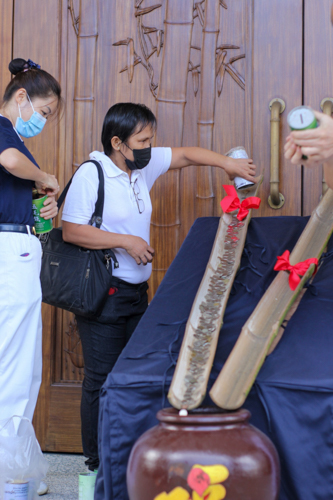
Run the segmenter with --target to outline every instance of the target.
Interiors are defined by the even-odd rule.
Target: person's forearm
[[[195,147],[188,147],[183,148],[172,148],[172,152],[171,169],[182,168],[190,165],[201,166],[210,166],[222,168],[231,180],[238,176],[246,179],[252,182],[256,182],[255,175],[256,168],[251,159],[234,159],[203,148]]]
[[[192,165],[214,166],[217,167],[224,168],[225,161],[228,161],[228,157],[222,155],[210,150],[198,147],[185,147],[181,148],[175,148],[179,155],[179,159],[176,164],[173,162],[170,168],[180,168]]]
[[[45,182],[47,178],[47,173],[41,170],[33,163],[23,154],[15,148],[10,148],[3,151],[0,155],[0,164],[9,172],[13,175],[22,179],[26,179],[41,183]]]
[[[333,157],[331,157],[323,164],[324,168],[324,177],[327,184],[330,189],[333,189]]]
[[[86,248],[95,250],[99,249],[118,248],[126,248],[126,238],[129,236],[115,233],[107,232],[87,224],[85,225],[76,224],[65,221],[62,222],[63,232],[63,237],[64,241]]]
[[[194,147],[192,148],[184,148],[184,154],[190,165],[206,165],[218,167],[223,168],[224,163],[229,158],[223,155],[222,155],[210,150],[198,147]]]

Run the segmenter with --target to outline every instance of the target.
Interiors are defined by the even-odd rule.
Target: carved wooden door
[[[323,0],[317,3],[307,0],[304,6],[304,59],[303,102],[311,106],[318,111],[322,111],[322,105],[324,100],[333,98],[333,67],[332,63],[333,41],[333,29],[330,17],[330,13],[332,5],[332,0]],[[318,203],[323,191],[323,173],[321,168],[311,169],[304,167],[303,186],[303,215],[309,215]]]
[[[320,174],[306,172],[285,162],[283,156],[284,137],[288,134],[287,117],[289,110],[305,101],[317,108],[322,94],[330,95],[332,70],[327,70],[330,59],[331,27],[329,23],[330,0],[170,0],[43,0],[1,0],[1,91],[9,78],[6,68],[11,55],[34,59],[60,80],[65,96],[65,109],[61,120],[48,124],[42,135],[28,141],[28,146],[42,167],[58,176],[62,188],[75,169],[93,149],[101,149],[100,137],[103,118],[108,108],[116,102],[129,101],[145,103],[157,114],[158,124],[155,144],[159,146],[202,146],[222,153],[243,144],[265,178],[261,190],[262,206],[255,215],[302,215],[302,203],[307,214],[317,202],[321,183]],[[44,450],[73,452],[81,450],[79,410],[83,364],[81,346],[72,315],[43,305],[44,353],[43,381],[34,421],[37,435]],[[151,243],[157,252],[149,288],[152,297],[196,217],[221,215],[220,202],[223,195],[222,183],[229,182],[222,170],[210,167],[191,167],[178,171],[173,171],[160,178],[152,190],[153,214],[151,228]],[[270,101],[279,98],[285,102],[286,108],[280,117],[279,189],[285,200],[281,209],[271,208],[268,203],[270,188],[270,132],[271,122]]]

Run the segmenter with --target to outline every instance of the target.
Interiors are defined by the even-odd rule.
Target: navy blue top
[[[13,175],[9,172],[0,164],[0,223],[6,223],[21,224],[33,226],[34,222],[32,207],[32,188],[35,186],[33,181],[19,178]],[[11,123],[7,118],[0,116],[0,154],[8,148],[14,148],[21,152],[39,168],[35,160],[15,131]]]

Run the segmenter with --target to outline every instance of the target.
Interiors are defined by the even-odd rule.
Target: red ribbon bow
[[[318,264],[318,258],[313,258],[307,259],[304,261],[291,266],[289,260],[290,253],[287,249],[282,255],[277,257],[277,262],[274,267],[274,270],[279,271],[285,270],[290,272],[289,279],[289,283],[290,289],[294,291],[297,287],[301,280],[300,276],[304,276],[311,264],[315,264],[316,268],[314,274],[316,273]]]
[[[225,213],[229,213],[237,209],[239,209],[237,216],[237,220],[241,221],[246,218],[249,212],[249,209],[252,208],[258,209],[262,200],[258,197],[249,197],[243,200],[241,204],[234,186],[228,185],[222,185],[228,196],[222,199],[221,204],[222,209]]]

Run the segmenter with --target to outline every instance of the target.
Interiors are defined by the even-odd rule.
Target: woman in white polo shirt
[[[129,103],[119,103],[109,109],[104,120],[102,135],[103,153],[96,151],[90,154],[90,158],[99,161],[103,168],[105,179],[105,202],[101,230],[88,224],[97,201],[98,176],[96,165],[89,163],[83,165],[76,174],[67,195],[62,217],[63,223],[63,236],[66,241],[91,249],[113,248],[119,263],[119,268],[114,270],[109,296],[101,315],[92,319],[76,317],[82,343],[85,365],[81,409],[83,452],[89,459],[85,462],[92,471],[99,465],[97,438],[99,391],[146,309],[148,304],[147,290],[154,250],[149,244],[150,224],[152,208],[149,192],[157,178],[168,170],[193,165],[208,165],[223,168],[230,178],[238,176],[254,181],[256,167],[249,159],[236,160],[201,148],[150,148],[156,125],[156,117],[145,105]]]

